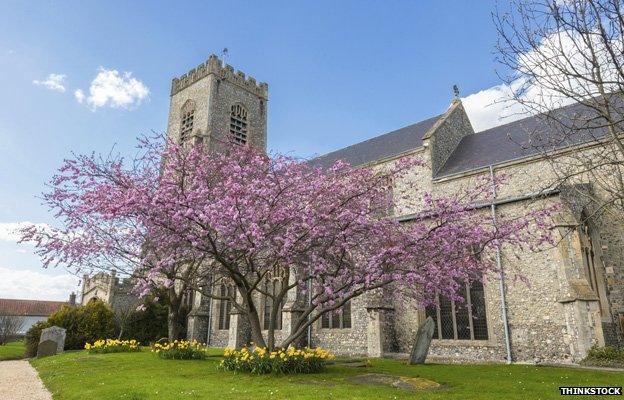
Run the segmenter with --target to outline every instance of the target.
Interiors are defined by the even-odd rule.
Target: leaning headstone
[[[56,343],[56,350],[54,354],[63,352],[65,344],[66,333],[65,329],[57,326],[53,326],[42,330],[39,345],[40,346],[45,342],[50,341]],[[39,348],[37,354],[39,357]]]
[[[426,359],[435,328],[433,319],[431,317],[427,317],[426,321],[420,326],[417,332],[416,339],[410,355],[409,363],[410,365],[417,364],[424,364]]]
[[[57,343],[51,340],[46,340],[42,342],[41,341],[38,345],[37,352],[37,357],[44,357],[53,355],[57,354]]]

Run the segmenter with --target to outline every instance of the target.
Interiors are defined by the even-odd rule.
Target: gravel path
[[[35,369],[25,360],[17,360],[13,361],[0,361],[0,400],[52,400],[52,396],[44,386]]]

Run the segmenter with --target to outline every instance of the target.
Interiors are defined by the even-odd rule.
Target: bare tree
[[[530,127],[529,140],[523,144],[539,151],[549,163],[553,178],[549,185],[565,186],[575,191],[576,198],[583,199],[584,207],[591,212],[593,221],[622,219],[624,208],[624,185],[622,165],[624,158],[624,143],[622,133],[624,110],[623,92],[624,86],[624,19],[621,0],[517,0],[512,3],[511,11],[505,13],[497,11],[494,16],[499,35],[497,50],[499,61],[511,72],[503,78],[510,90],[513,103],[520,104],[522,112],[539,115],[542,120],[538,127]]]
[[[142,301],[136,296],[130,293],[125,293],[123,294],[117,294],[113,304],[113,309],[115,316],[116,325],[118,329],[117,339],[122,339],[131,317],[141,303]]]
[[[6,315],[0,315],[0,345],[3,345],[16,338],[20,332],[24,325],[25,321],[24,316]]]

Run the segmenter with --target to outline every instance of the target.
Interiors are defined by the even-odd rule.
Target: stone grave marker
[[[433,319],[431,317],[427,317],[426,321],[420,326],[417,332],[416,339],[410,355],[409,363],[410,365],[417,364],[424,364],[426,359],[435,328]]]
[[[53,355],[57,354],[57,343],[51,340],[46,340],[42,342],[41,341],[38,345],[37,352],[37,357],[44,357]]]
[[[66,334],[66,330],[57,326],[55,326],[42,330],[37,352],[37,357],[52,355],[63,352],[65,343]],[[54,351],[52,351],[52,347],[54,347]]]

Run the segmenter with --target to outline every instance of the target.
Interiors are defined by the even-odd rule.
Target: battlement
[[[99,272],[92,276],[84,275],[83,278],[83,282],[84,286],[88,289],[98,286],[107,286],[111,284],[111,280],[116,280],[115,274],[110,275],[103,272]]]
[[[134,296],[132,293],[134,287],[135,281],[132,277],[126,277],[122,279],[117,276],[115,271],[111,271],[111,273],[99,272],[90,277],[86,273],[83,277],[82,298],[82,303],[83,305],[93,298],[97,298],[106,302],[110,305],[112,305],[115,298],[124,295]]]
[[[171,91],[172,96],[208,75],[213,74],[222,79],[239,86],[254,94],[267,100],[268,98],[268,84],[263,82],[259,83],[252,77],[246,77],[245,73],[239,71],[235,71],[232,66],[223,63],[216,55],[212,54],[205,62],[181,76],[172,80]]]

